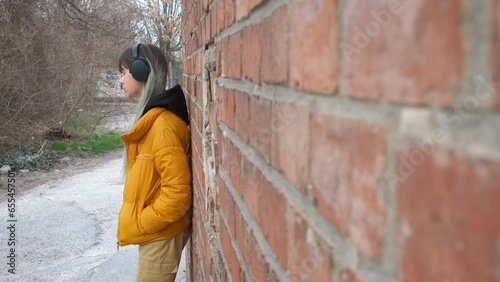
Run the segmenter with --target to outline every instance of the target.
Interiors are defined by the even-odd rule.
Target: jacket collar
[[[163,108],[157,107],[151,109],[144,114],[133,126],[127,134],[122,135],[122,140],[130,142],[135,142],[141,139],[149,130],[158,116],[166,110]]]
[[[177,84],[173,87],[157,95],[152,96],[146,105],[144,109],[143,114],[147,112],[151,109],[157,107],[161,107],[166,109],[173,113],[184,121],[189,126],[189,116],[186,101],[186,99],[181,86]]]

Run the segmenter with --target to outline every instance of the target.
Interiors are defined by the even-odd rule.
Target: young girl
[[[123,195],[123,204],[120,211],[117,231],[118,245],[139,244],[139,264],[136,281],[174,281],[183,249],[189,236],[192,212],[191,207],[192,203],[191,176],[189,161],[190,157],[189,119],[184,95],[179,85],[166,90],[168,64],[166,59],[159,48],[153,45],[136,43],[133,47],[126,49],[120,57],[118,65],[121,75],[120,83],[128,98],[138,99],[137,114],[129,133],[122,136],[126,149],[126,177]]]

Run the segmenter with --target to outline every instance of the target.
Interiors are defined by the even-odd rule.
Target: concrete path
[[[74,282],[83,281],[121,282],[134,281],[137,265],[137,246],[124,247],[117,251],[116,242],[116,232],[117,218],[122,198],[123,180],[120,174],[122,163],[121,154],[115,153],[94,162],[95,166],[85,166],[78,172],[74,171],[68,176],[49,181],[25,191],[20,183],[16,188],[15,232],[15,274],[8,273],[10,248],[8,238],[12,235],[7,227],[12,223],[8,221],[8,204],[6,195],[0,196],[0,216],[5,227],[0,226],[0,281],[70,281]],[[183,257],[177,281],[185,281],[185,263]],[[0,189],[1,193],[6,194],[6,189]],[[64,168],[59,171],[64,174]],[[1,181],[6,181],[5,176]]]

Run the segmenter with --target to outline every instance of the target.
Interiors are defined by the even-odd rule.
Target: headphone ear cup
[[[149,70],[149,66],[147,62],[140,58],[136,58],[138,59],[133,60],[131,64],[130,65],[129,70],[134,79],[138,81],[145,82],[147,79],[150,71]]]

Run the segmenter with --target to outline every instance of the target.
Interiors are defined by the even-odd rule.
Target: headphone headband
[[[141,44],[142,43],[138,42],[134,44],[132,48],[132,53],[133,59],[137,59],[139,57],[138,55],[139,47]]]

